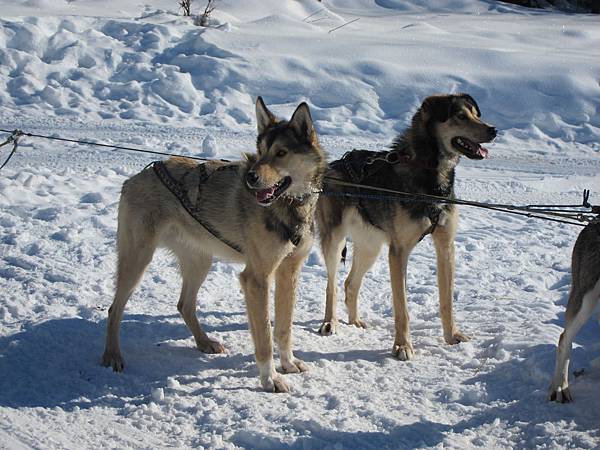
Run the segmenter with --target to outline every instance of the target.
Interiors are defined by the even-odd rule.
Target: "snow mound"
[[[218,12],[235,24],[233,28],[200,28],[168,11],[147,12],[137,19],[26,17],[0,20],[0,121],[11,123],[18,110],[19,117],[34,117],[40,114],[74,120],[83,113],[87,120],[151,122],[200,127],[212,125],[247,131],[253,129],[254,101],[261,94],[279,115],[288,115],[301,100],[309,102],[320,134],[374,134],[390,136],[404,129],[424,96],[441,92],[468,92],[478,100],[486,119],[513,137],[534,132],[547,139],[594,144],[600,140],[600,86],[598,79],[600,61],[584,51],[590,47],[600,47],[600,33],[592,17],[561,16],[559,23],[551,13],[513,16],[508,23],[505,14],[487,10],[490,3],[461,0],[443,2],[440,7],[446,14],[423,17],[414,13],[427,3],[384,0],[376,2],[339,0],[317,8],[309,2],[292,2],[295,7],[282,7],[268,1],[266,7],[237,9],[226,1]],[[343,12],[354,7],[373,14],[330,33],[335,28],[354,17]],[[457,8],[460,12],[478,10],[477,20],[467,20],[468,15],[451,12]],[[556,58],[553,50],[567,47],[572,50]],[[397,12],[391,15],[378,14],[391,8]]]

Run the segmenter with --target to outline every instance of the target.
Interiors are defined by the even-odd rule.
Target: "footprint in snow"
[[[56,273],[48,272],[43,275],[43,278],[48,281],[52,283],[56,283],[61,282],[63,283],[74,284],[74,281],[70,278],[58,273]]]
[[[53,208],[47,208],[39,210],[35,213],[33,217],[37,219],[50,222],[56,219],[60,211],[58,208],[51,207]]]
[[[93,204],[100,203],[104,200],[101,194],[96,192],[91,192],[84,195],[80,198],[80,203],[87,204]]]
[[[61,230],[50,235],[50,239],[57,241],[66,242],[70,242],[70,236],[68,231],[66,230]]]
[[[31,271],[35,269],[36,267],[35,265],[29,262],[22,258],[16,257],[5,257],[4,259],[7,264],[7,265],[17,267],[26,270]]]

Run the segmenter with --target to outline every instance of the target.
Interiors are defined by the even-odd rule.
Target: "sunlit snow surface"
[[[152,157],[25,137],[16,156],[0,175],[0,448],[299,448],[303,449],[470,448],[593,448],[600,445],[600,331],[595,317],[576,338],[571,369],[584,369],[584,376],[572,380],[573,405],[548,404],[546,396],[570,283],[570,252],[579,228],[462,207],[457,246],[455,308],[458,324],[475,339],[451,348],[443,342],[438,310],[434,249],[427,238],[412,253],[408,273],[408,296],[416,358],[408,363],[392,359],[393,323],[389,274],[385,252],[364,279],[359,310],[370,328],[362,330],[343,324],[337,336],[321,337],[315,331],[323,318],[326,275],[317,245],[303,268],[293,329],[296,354],[310,364],[310,373],[286,376],[294,391],[288,396],[261,392],[237,276],[240,266],[217,261],[199,293],[199,319],[211,336],[226,344],[228,355],[205,355],[197,351],[176,309],[180,281],[172,257],[159,251],[125,311],[121,345],[127,365],[122,375],[100,366],[107,310],[112,301],[117,203],[122,182],[152,161]],[[306,0],[219,1],[211,29],[198,28],[177,14],[176,0],[118,1],[0,0],[0,127],[199,156],[236,158],[255,147],[254,100],[260,94],[277,115],[288,117],[300,101],[307,101],[330,160],[353,148],[384,149],[406,125],[424,97],[437,92],[469,92],[479,103],[485,119],[501,130],[487,161],[462,161],[457,172],[457,195],[466,199],[507,203],[579,203],[583,188],[592,189],[592,203],[600,204],[600,17],[531,11],[492,1]],[[358,21],[329,33],[332,29],[358,17]],[[342,298],[340,316],[347,319]]]

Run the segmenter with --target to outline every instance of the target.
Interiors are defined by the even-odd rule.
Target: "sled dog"
[[[568,384],[568,371],[573,340],[581,328],[590,318],[599,302],[600,298],[600,216],[582,230],[577,239],[572,254],[572,284],[567,304],[564,330],[559,339],[557,349],[555,370],[549,390],[549,397],[551,401],[571,402],[572,398]]]
[[[116,371],[123,371],[124,364],[119,341],[119,328],[126,303],[151,260],[157,246],[169,249],[177,258],[182,279],[182,287],[177,308],[194,337],[197,348],[204,353],[220,353],[225,351],[222,344],[210,338],[203,330],[196,316],[196,297],[215,257],[245,264],[240,278],[262,386],[266,391],[285,392],[290,389],[283,377],[275,370],[269,307],[269,287],[274,276],[276,282],[274,338],[279,348],[282,370],[285,374],[307,371],[307,365],[293,355],[291,330],[296,288],[300,270],[312,244],[316,203],[326,165],[325,156],[319,144],[307,103],[300,104],[289,121],[280,121],[270,112],[259,96],[256,103],[258,133],[256,154],[245,155],[245,160],[236,162],[212,161],[201,164],[185,158],[173,158],[153,164],[124,183],[119,205],[117,239],[118,261],[115,297],[108,314],[106,344],[102,362]]]
[[[344,285],[349,324],[366,327],[358,312],[358,294],[364,274],[372,266],[384,242],[389,245],[389,262],[393,299],[395,326],[395,337],[392,353],[401,360],[413,359],[414,352],[409,333],[409,318],[406,295],[406,274],[409,255],[416,244],[427,234],[432,234],[437,256],[437,273],[441,316],[445,341],[452,345],[469,339],[454,323],[452,304],[455,265],[454,260],[454,241],[459,213],[454,205],[387,198],[379,192],[327,183],[326,195],[320,195],[316,214],[322,248],[328,275],[325,316],[319,331],[322,335],[335,334],[339,323],[336,308],[337,270],[347,234],[352,237],[353,247],[352,266]],[[467,94],[437,95],[427,97],[413,117],[411,126],[394,140],[389,151],[376,152],[356,150],[346,153],[342,159],[330,163],[326,176],[340,180],[410,193],[434,195],[449,199],[454,197],[455,168],[462,156],[472,159],[484,159],[489,152],[479,144],[492,141],[497,133],[495,128],[481,121],[481,112],[475,100]],[[334,195],[340,191],[353,192],[358,196]],[[368,198],[360,197],[361,194],[369,194]]]

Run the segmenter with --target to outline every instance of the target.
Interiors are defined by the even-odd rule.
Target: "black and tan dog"
[[[118,212],[118,263],[116,292],[109,314],[103,364],[121,372],[124,365],[119,342],[119,328],[126,303],[151,260],[157,247],[166,247],[178,258],[183,284],[177,307],[201,351],[209,353],[222,353],[225,347],[208,337],[201,327],[196,316],[196,295],[210,268],[214,256],[246,264],[240,278],[245,297],[249,324],[263,388],[268,391],[285,392],[289,389],[282,376],[276,372],[274,364],[269,307],[269,287],[274,276],[276,281],[275,298],[275,340],[278,344],[282,368],[286,374],[308,370],[306,364],[293,356],[291,332],[296,287],[301,266],[311,247],[317,198],[326,165],[306,102],[299,105],[290,121],[278,121],[259,98],[256,104],[258,129],[257,154],[248,155],[245,161],[228,163],[213,161],[198,165],[191,159],[174,158],[158,163],[127,180],[123,187]]]
[[[361,198],[360,194],[374,194],[370,191],[330,184],[327,188],[328,195],[322,195],[318,201],[317,216],[321,243],[328,274],[325,319],[318,332],[324,335],[335,333],[338,323],[336,308],[336,273],[346,236],[350,233],[353,243],[353,257],[351,270],[345,282],[345,301],[348,309],[349,323],[361,327],[365,326],[358,313],[358,294],[364,274],[371,267],[379,253],[383,242],[388,244],[396,333],[392,352],[401,360],[412,359],[414,352],[409,333],[409,319],[406,296],[406,274],[409,255],[414,247],[426,234],[431,233],[436,248],[440,307],[444,336],[447,343],[454,344],[470,339],[454,324],[452,305],[455,266],[454,259],[454,241],[459,213],[455,206],[446,204],[391,200],[383,198]],[[495,139],[496,129],[480,120],[481,113],[475,100],[467,94],[453,95],[437,95],[426,98],[414,116],[410,128],[394,141],[389,152],[373,152],[357,150],[347,153],[342,159],[331,163],[326,176],[346,181],[411,193],[418,193],[452,198],[456,166],[463,155],[471,159],[484,159],[488,151],[479,144]],[[357,193],[356,197],[335,195],[341,191]]]

